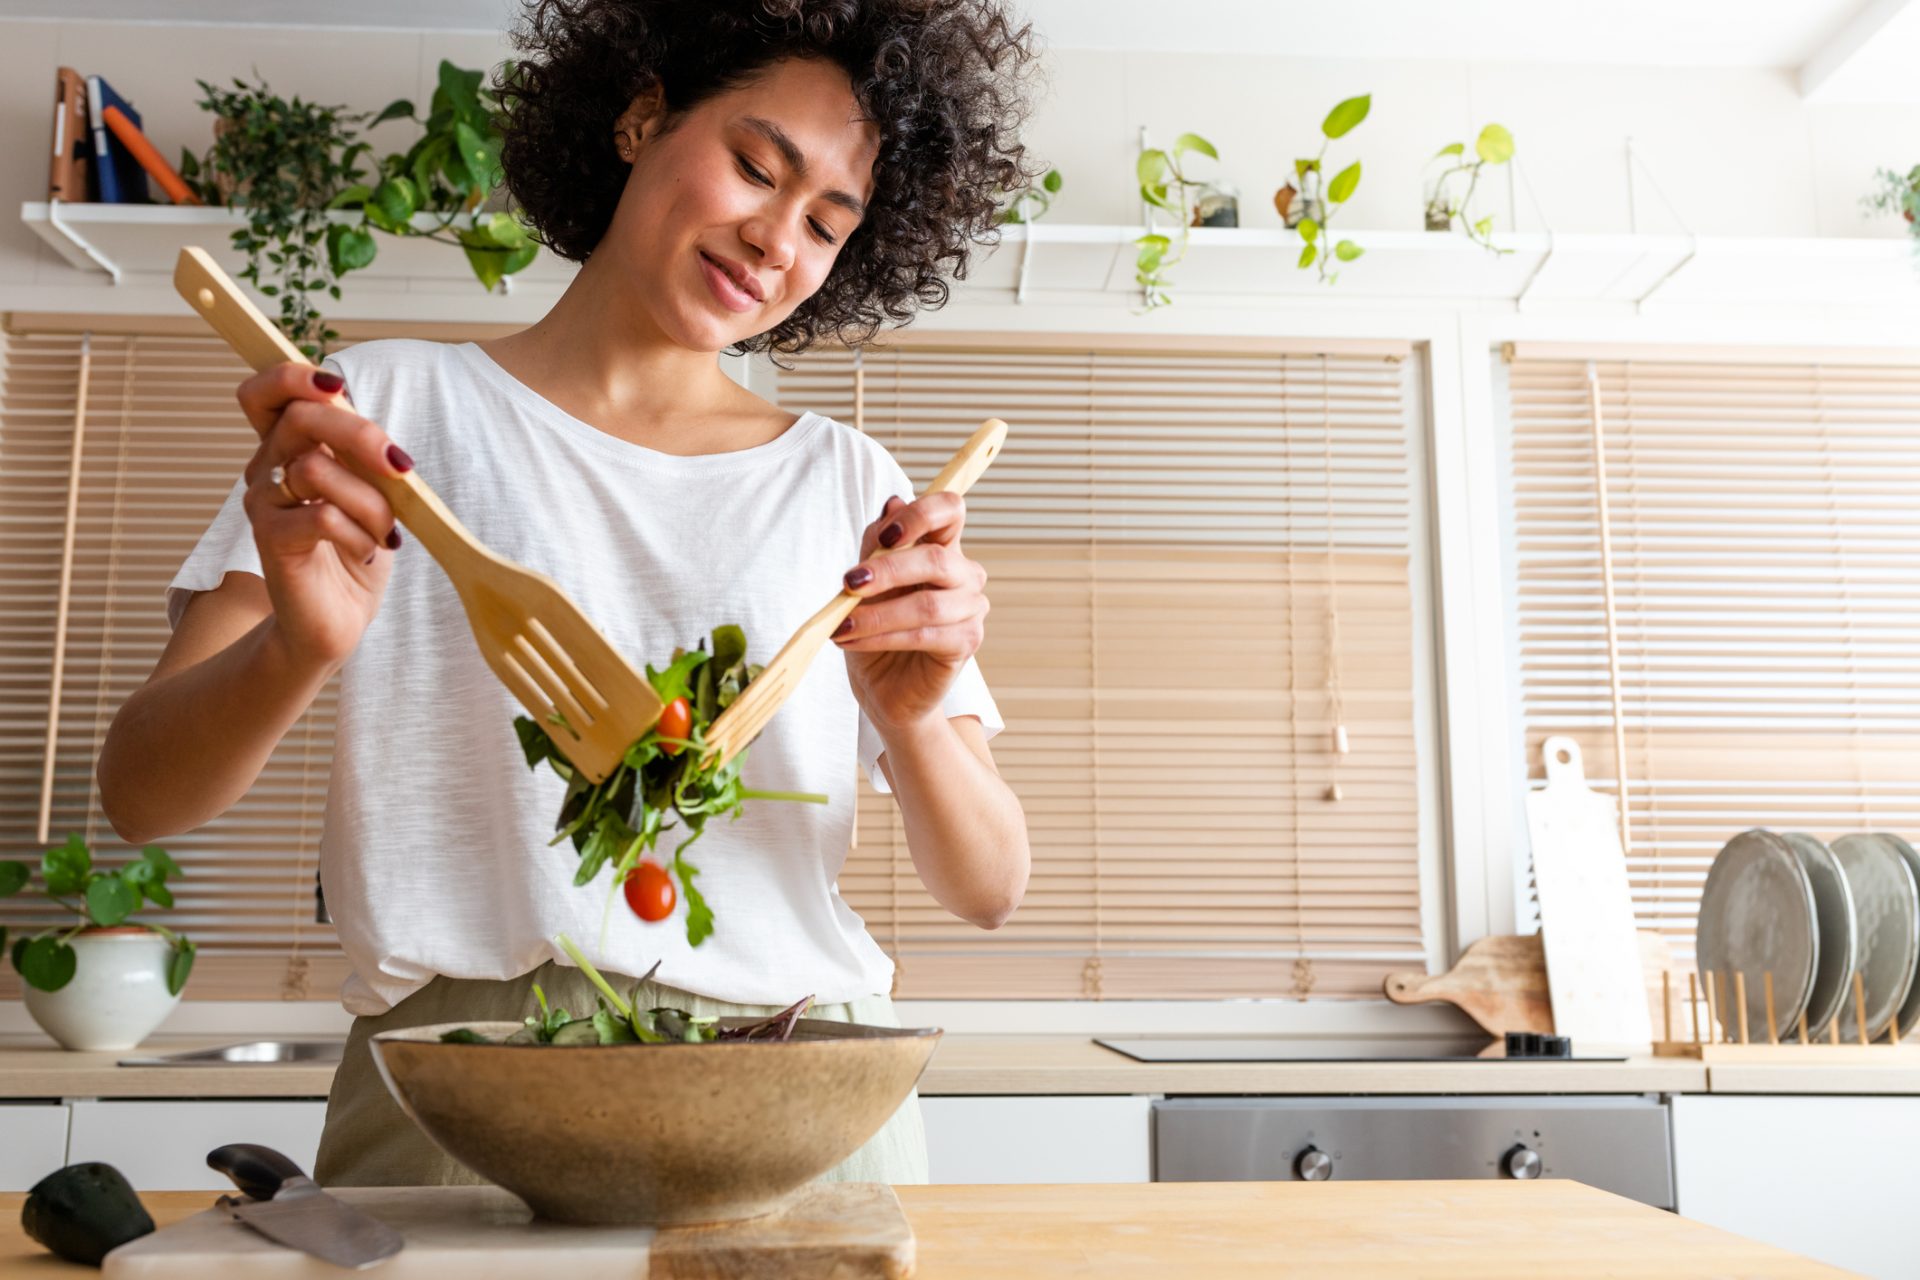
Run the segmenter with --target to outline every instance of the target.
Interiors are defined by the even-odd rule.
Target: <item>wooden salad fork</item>
[[[751,681],[746,690],[714,720],[707,735],[707,761],[721,767],[753,741],[790,694],[839,625],[859,604],[863,598],[845,589],[800,626],[761,673]],[[943,492],[965,495],[999,452],[1009,429],[1000,419],[989,419],[966,441],[924,491],[928,494]],[[870,559],[894,553],[878,548]]]
[[[398,476],[365,472],[352,458],[338,459],[381,492],[398,518],[437,560],[455,587],[484,660],[575,767],[596,784],[610,775],[630,747],[654,726],[664,706],[646,677],[627,661],[550,578],[511,562],[487,549],[450,511],[414,469]],[[311,363],[250,301],[210,256],[196,246],[182,248],[173,278],[176,289],[255,371],[283,362]]]

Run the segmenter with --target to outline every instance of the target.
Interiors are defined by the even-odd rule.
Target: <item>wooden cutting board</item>
[[[1444,1000],[1455,1004],[1495,1037],[1511,1030],[1556,1033],[1542,935],[1490,936],[1471,944],[1453,968],[1444,974],[1399,973],[1387,976],[1383,988],[1390,1001],[1405,1004]],[[1655,1027],[1661,1026],[1662,971],[1678,972],[1665,941],[1657,932],[1639,931],[1637,936],[1642,970],[1648,986],[1649,1015]],[[1676,1019],[1683,1003],[1676,998]],[[1684,992],[1684,973],[1678,986]]]
[[[809,1185],[786,1211],[756,1220],[702,1227],[589,1227],[534,1221],[524,1203],[498,1187],[341,1188],[331,1193],[397,1228],[407,1239],[406,1249],[367,1273],[385,1280],[490,1280],[540,1275],[582,1280],[900,1280],[914,1271],[915,1240],[892,1187],[875,1183],[823,1183]],[[103,1273],[111,1280],[199,1280],[241,1274],[283,1280],[339,1280],[344,1270],[270,1242],[221,1211],[208,1210],[125,1245],[107,1256]]]

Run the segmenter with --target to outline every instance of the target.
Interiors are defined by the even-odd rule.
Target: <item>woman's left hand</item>
[[[846,588],[864,599],[833,636],[846,655],[854,693],[868,718],[880,730],[911,726],[939,715],[948,687],[982,642],[988,605],[985,568],[965,556],[960,540],[965,518],[964,502],[955,494],[935,493],[910,503],[889,497],[881,515],[862,535],[862,561],[846,574]],[[875,555],[881,547],[893,548],[889,554]]]

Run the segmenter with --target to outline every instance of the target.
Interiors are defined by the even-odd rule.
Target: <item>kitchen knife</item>
[[[322,1191],[291,1159],[269,1148],[253,1144],[230,1144],[210,1152],[207,1165],[230,1178],[250,1199],[222,1195],[216,1206],[228,1210],[234,1219],[272,1241],[342,1267],[365,1270],[387,1259],[404,1248],[404,1239],[394,1228]]]

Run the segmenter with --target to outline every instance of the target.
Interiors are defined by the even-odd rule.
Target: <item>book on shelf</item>
[[[99,75],[87,76],[87,100],[93,148],[94,192],[99,202],[144,204],[152,202],[147,188],[147,172],[105,120],[105,107],[116,107],[137,130],[141,122],[138,112]]]
[[[73,68],[64,66],[57,69],[52,133],[49,200],[83,202],[92,199],[90,169],[91,140],[88,133],[87,89],[85,79]]]
[[[134,123],[117,106],[109,105],[103,109],[104,119],[115,137],[135,159],[138,164],[157,182],[174,205],[197,205],[203,203]]]

